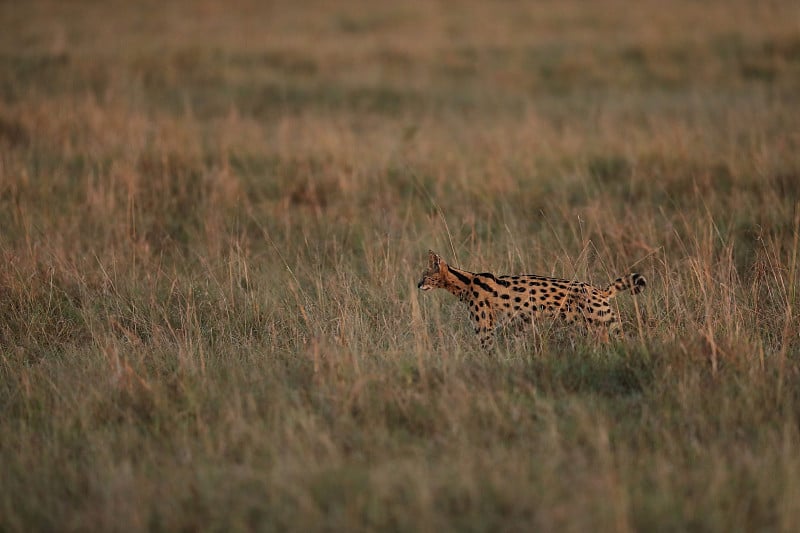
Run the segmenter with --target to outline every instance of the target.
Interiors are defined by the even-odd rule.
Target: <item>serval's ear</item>
[[[432,269],[439,269],[439,267],[441,260],[440,256],[431,250],[428,251],[429,259],[429,268]]]
[[[433,256],[435,263],[431,263],[431,266],[436,269],[443,275],[447,270],[447,261],[446,261],[433,252],[428,252],[434,255]]]

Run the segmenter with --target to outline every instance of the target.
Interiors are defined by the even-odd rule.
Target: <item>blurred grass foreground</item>
[[[795,531],[800,530],[800,276],[800,4],[792,1],[501,1],[110,2],[0,1],[0,531],[204,530],[393,531]],[[547,323],[527,335],[501,334],[495,351],[482,353],[473,337],[465,309],[448,295],[415,291],[429,247],[466,270],[550,275],[603,283],[635,268],[650,281],[642,296],[618,298],[627,340],[598,347],[583,333]]]

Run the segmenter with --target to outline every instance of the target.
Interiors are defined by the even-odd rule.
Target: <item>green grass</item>
[[[798,310],[800,234],[800,36],[793,2],[619,3],[465,3],[457,8],[415,0],[396,7],[353,0],[346,3],[146,3],[0,3],[0,8],[0,208],[0,530],[139,530],[796,531],[800,525],[800,344]],[[601,284],[634,269],[648,277],[646,292],[617,299],[628,339],[599,347],[582,333],[546,323],[530,336],[502,333],[493,352],[480,351],[462,307],[450,295],[416,291],[429,247],[466,270],[575,277]]]

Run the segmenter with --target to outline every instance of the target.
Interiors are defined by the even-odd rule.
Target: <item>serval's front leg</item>
[[[485,350],[491,350],[494,344],[495,325],[495,315],[493,311],[489,306],[479,305],[473,302],[470,306],[472,318],[474,325],[474,330],[479,339],[481,347]]]

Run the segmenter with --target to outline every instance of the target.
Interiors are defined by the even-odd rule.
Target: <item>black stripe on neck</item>
[[[466,285],[469,285],[472,279],[468,277],[453,269],[448,265],[447,267],[449,272],[459,279],[460,281]]]

